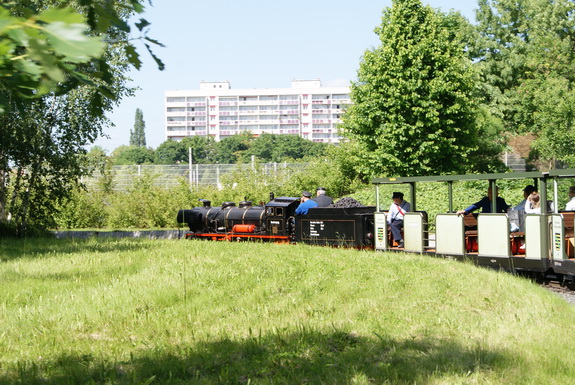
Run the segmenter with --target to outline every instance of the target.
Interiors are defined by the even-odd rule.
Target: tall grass
[[[242,383],[270,383],[517,384],[568,383],[575,375],[575,366],[568,343],[574,332],[575,310],[558,297],[520,278],[459,263],[423,256],[367,252],[304,246],[188,241],[114,240],[0,240],[0,384],[157,383],[181,384]]]

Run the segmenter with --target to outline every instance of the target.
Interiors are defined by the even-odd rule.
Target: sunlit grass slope
[[[571,341],[575,331],[575,309],[558,297],[523,279],[465,264],[424,256],[382,253],[304,246],[189,241],[127,240],[92,240],[78,241],[36,240],[0,240],[0,384],[152,383],[157,384],[267,383],[511,384],[570,383],[575,376],[575,363]]]

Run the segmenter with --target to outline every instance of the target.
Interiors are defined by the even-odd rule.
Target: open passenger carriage
[[[564,229],[564,216],[548,212],[544,207],[541,214],[525,214],[524,230],[520,231],[510,231],[510,213],[496,213],[496,207],[492,204],[492,213],[458,215],[453,208],[453,183],[463,181],[487,181],[492,189],[496,192],[497,182],[502,180],[523,179],[537,186],[543,203],[547,201],[547,184],[550,179],[550,173],[532,172],[472,175],[456,175],[421,177],[379,178],[372,180],[376,187],[375,239],[375,249],[380,250],[399,250],[386,238],[387,230],[386,215],[379,200],[379,187],[386,184],[407,184],[409,188],[409,198],[414,212],[407,214],[404,220],[404,251],[420,253],[433,253],[458,259],[472,259],[479,265],[542,276],[551,273],[551,247],[554,241],[561,245],[565,245],[565,231],[552,231],[552,222],[557,222],[556,229]],[[425,213],[417,211],[417,183],[430,182],[444,185],[448,192],[448,212],[435,215],[435,236],[429,236]],[[563,255],[560,264],[564,266],[571,263],[567,256],[558,251],[556,256]],[[575,276],[575,261],[572,270],[567,275]]]

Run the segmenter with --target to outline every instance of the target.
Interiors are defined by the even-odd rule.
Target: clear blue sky
[[[99,139],[96,144],[103,147],[109,152],[121,145],[129,145],[129,132],[133,127],[136,107],[142,109],[146,126],[147,145],[154,149],[165,140],[163,104],[165,90],[198,89],[201,81],[230,81],[233,89],[256,88],[289,88],[292,79],[321,79],[324,86],[348,85],[354,80],[364,51],[379,44],[378,38],[372,30],[381,23],[382,9],[391,6],[391,0],[320,0],[316,1],[294,0],[287,2],[264,0],[250,0],[240,1],[154,0],[152,7],[148,6],[143,17],[152,23],[149,36],[162,42],[166,48],[154,48],[154,52],[162,59],[166,66],[165,71],[159,71],[142,44],[138,44],[138,50],[144,61],[143,69],[131,71],[132,85],[141,87],[134,97],[124,99],[109,117],[116,126],[104,130],[111,139]],[[475,18],[476,0],[422,0],[426,4],[446,12],[452,9],[459,11],[472,22]]]

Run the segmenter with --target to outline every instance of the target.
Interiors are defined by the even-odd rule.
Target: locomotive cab
[[[266,211],[266,226],[268,230],[268,235],[273,236],[288,236],[292,237],[294,233],[294,226],[293,217],[300,202],[300,198],[286,197],[279,197],[273,199],[265,205]]]

